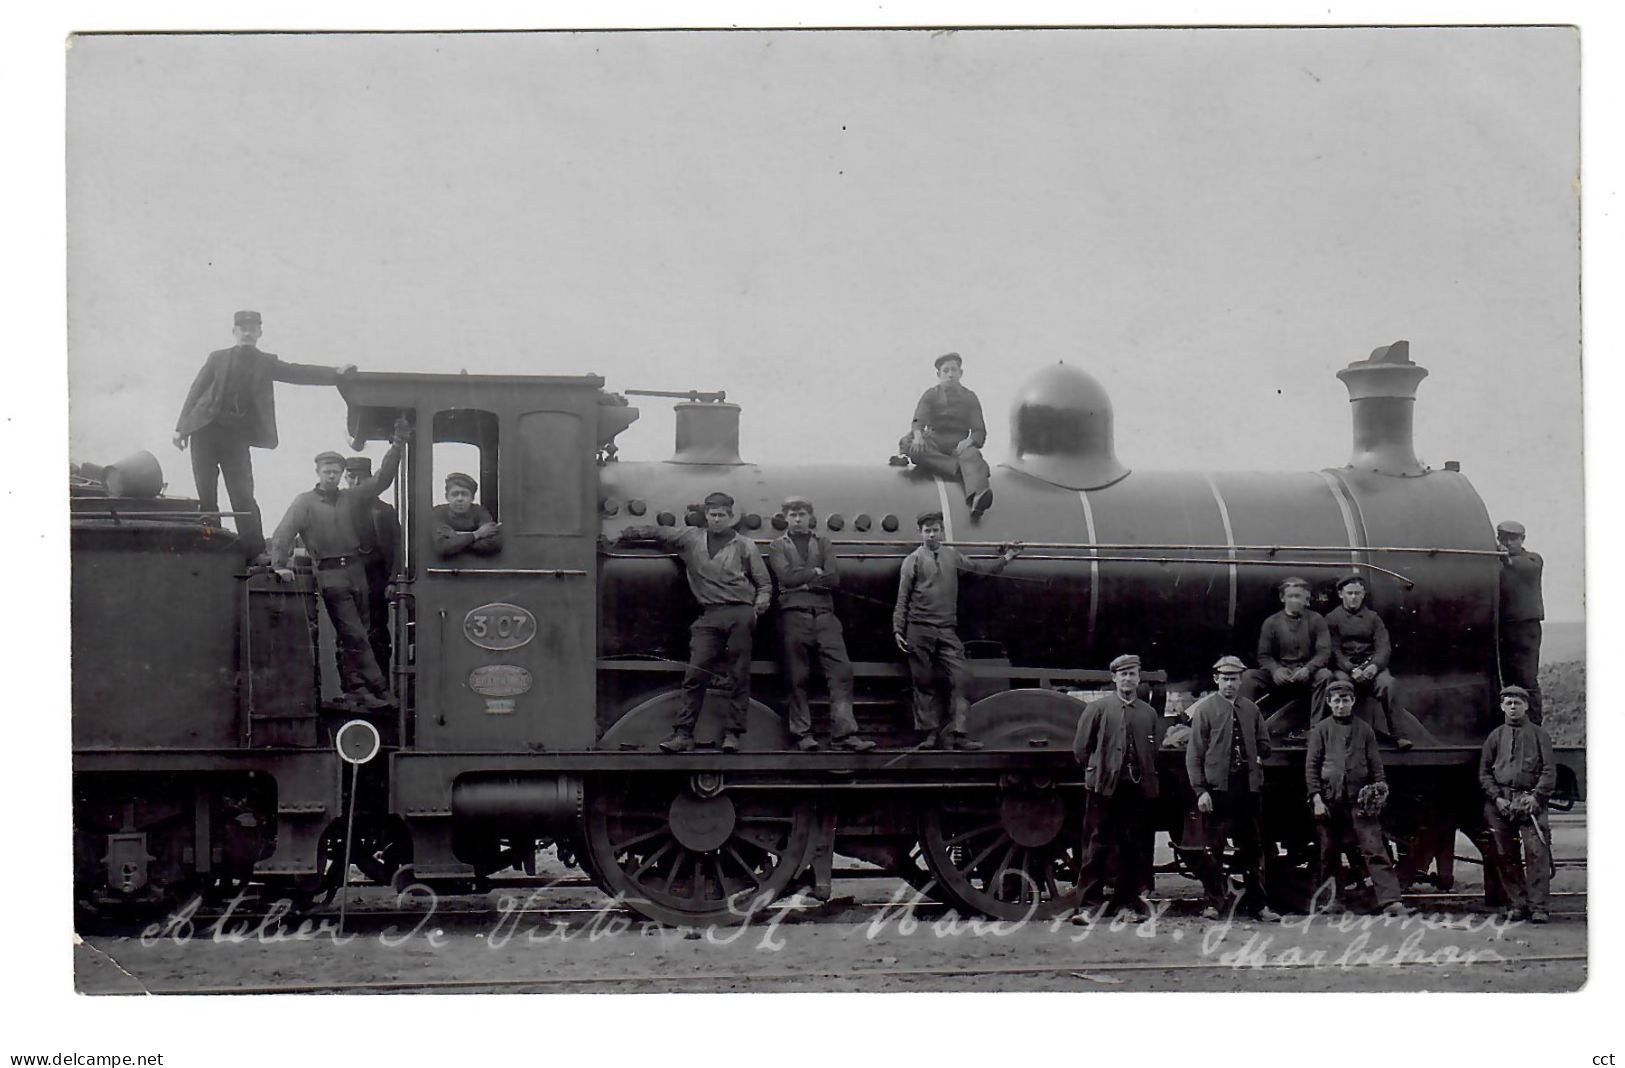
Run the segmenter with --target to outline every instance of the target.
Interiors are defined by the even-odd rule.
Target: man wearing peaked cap
[[[815,751],[819,744],[813,733],[809,696],[809,685],[814,657],[820,662],[829,691],[832,744],[856,752],[875,748],[875,742],[860,736],[854,710],[852,669],[831,593],[841,582],[838,560],[828,537],[812,530],[813,504],[805,496],[791,495],[781,505],[788,529],[769,546],[768,564],[779,590],[778,616],[785,683],[788,726],[798,750]]]
[[[1517,684],[1527,689],[1529,696],[1529,719],[1541,723],[1543,708],[1539,680],[1539,667],[1544,613],[1542,593],[1543,557],[1525,548],[1526,527],[1515,521],[1503,521],[1497,525],[1497,539],[1506,554],[1500,576],[1499,634],[1500,660],[1504,682]]]
[[[1085,770],[1086,802],[1080,876],[1081,911],[1074,922],[1088,923],[1086,913],[1100,906],[1109,869],[1116,867],[1111,904],[1117,913],[1139,920],[1151,915],[1146,896],[1153,888],[1154,806],[1160,791],[1154,757],[1163,731],[1156,710],[1138,696],[1141,663],[1138,655],[1123,654],[1110,661],[1115,693],[1088,703],[1080,715],[1073,746],[1074,757]]]
[[[1332,656],[1331,637],[1324,617],[1309,607],[1313,595],[1307,580],[1290,576],[1277,587],[1283,609],[1266,618],[1260,629],[1256,655],[1259,667],[1245,673],[1239,694],[1254,703],[1269,695],[1274,703],[1270,727],[1284,734],[1291,733],[1293,723],[1306,727],[1322,718],[1324,707],[1324,689],[1333,678],[1329,665]]]
[[[1529,693],[1524,687],[1509,684],[1500,691],[1499,706],[1505,722],[1490,732],[1481,749],[1478,777],[1485,798],[1484,817],[1491,834],[1493,860],[1511,908],[1510,919],[1545,923],[1549,918],[1549,888],[1552,866],[1550,846],[1551,836],[1547,813],[1556,782],[1556,765],[1550,735],[1529,717]]]
[[[1385,623],[1366,603],[1366,583],[1360,575],[1350,573],[1335,584],[1340,604],[1325,615],[1332,656],[1333,678],[1353,684],[1357,699],[1361,692],[1370,693],[1379,711],[1379,721],[1371,724],[1381,738],[1386,736],[1401,750],[1412,748],[1411,727],[1415,720],[1398,706],[1395,682],[1388,669],[1391,655],[1391,643]]]
[[[441,558],[450,558],[466,552],[480,556],[490,556],[500,553],[503,543],[502,526],[483,505],[475,504],[474,497],[478,490],[478,482],[463,472],[451,472],[445,479],[446,503],[433,507],[431,535],[434,548]]]
[[[251,562],[266,551],[260,510],[255,500],[250,448],[274,449],[278,445],[274,401],[274,381],[335,386],[343,374],[354,370],[354,365],[328,367],[290,363],[256,348],[263,329],[259,312],[244,310],[234,314],[234,347],[212,351],[192,383],[175,427],[173,442],[177,449],[190,449],[200,510],[218,524],[218,483],[223,476],[233,511],[237,511],[236,526],[244,556]]]
[[[357,539],[368,588],[368,615],[366,619],[369,642],[381,672],[388,678],[392,656],[390,621],[389,584],[397,563],[402,530],[395,509],[379,497],[371,500],[370,507],[357,516]],[[372,478],[372,462],[367,456],[352,456],[345,461],[345,484],[347,489],[355,489]]]
[[[985,445],[986,429],[979,400],[975,393],[959,384],[964,369],[961,356],[954,352],[938,356],[934,362],[939,383],[922,395],[916,406],[910,432],[899,441],[899,456],[892,462],[903,464],[911,462],[936,475],[960,480],[973,519],[977,519],[991,507],[993,496],[990,484],[990,468],[980,450]]]
[[[751,680],[750,671],[754,627],[771,605],[772,579],[754,542],[734,529],[734,498],[719,490],[704,497],[705,527],[628,526],[619,535],[620,542],[650,541],[676,550],[683,561],[687,580],[702,610],[690,629],[690,661],[682,683],[682,702],[673,722],[673,735],[658,744],[662,752],[681,753],[695,747],[694,729],[712,680],[725,680],[729,697],[721,749],[725,752],[738,752],[746,732]]]
[[[1409,915],[1400,898],[1400,886],[1383,834],[1378,797],[1388,790],[1374,728],[1354,715],[1356,685],[1345,678],[1329,683],[1325,693],[1331,714],[1313,726],[1308,736],[1305,767],[1306,785],[1317,830],[1318,855],[1316,899],[1336,906],[1340,893],[1341,855],[1354,850],[1364,859],[1374,888],[1376,909],[1397,916]]]
[[[1268,904],[1264,859],[1261,795],[1263,783],[1262,759],[1271,752],[1269,734],[1257,706],[1239,692],[1245,665],[1237,657],[1226,655],[1213,666],[1216,690],[1195,703],[1188,711],[1191,730],[1186,749],[1186,773],[1197,803],[1186,824],[1185,847],[1191,850],[1190,860],[1206,890],[1207,904],[1203,916],[1217,920],[1230,903],[1229,881],[1224,868],[1224,848],[1227,838],[1235,842],[1233,861],[1244,877],[1244,891],[1238,905],[1245,911],[1270,923],[1280,918]]]
[[[398,433],[382,461],[377,475],[340,489],[346,459],[337,452],[325,451],[315,456],[317,487],[296,497],[273,535],[270,560],[279,578],[289,582],[295,577],[290,565],[295,538],[302,540],[314,563],[318,588],[334,627],[341,680],[346,701],[365,709],[393,708],[393,699],[370,643],[367,622],[370,618],[369,591],[356,530],[369,522],[371,503],[394,481],[401,458],[402,440]]]

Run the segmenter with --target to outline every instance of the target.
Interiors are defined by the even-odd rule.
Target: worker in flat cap
[[[1110,661],[1114,693],[1087,703],[1080,715],[1073,746],[1074,757],[1084,768],[1085,801],[1084,840],[1080,871],[1081,909],[1076,921],[1087,924],[1086,914],[1106,903],[1119,915],[1142,921],[1152,914],[1147,898],[1153,887],[1152,860],[1155,832],[1153,818],[1159,786],[1154,757],[1162,735],[1161,720],[1152,706],[1139,697],[1141,662],[1136,654],[1123,654]],[[1110,902],[1105,901],[1105,883],[1110,873],[1113,880]]]
[[[1334,677],[1328,666],[1332,655],[1330,635],[1324,617],[1308,607],[1311,599],[1310,583],[1299,577],[1288,577],[1276,589],[1283,608],[1266,619],[1261,627],[1257,648],[1258,667],[1244,673],[1239,694],[1257,705],[1268,695],[1274,705],[1269,728],[1284,736],[1318,721],[1323,716],[1325,687]]]
[[[1186,750],[1186,773],[1196,801],[1194,819],[1187,822],[1187,834],[1181,847],[1190,850],[1192,865],[1204,885],[1207,901],[1203,916],[1217,920],[1232,903],[1223,857],[1227,838],[1234,841],[1233,862],[1243,875],[1244,892],[1234,904],[1250,915],[1270,923],[1280,918],[1267,901],[1261,795],[1263,784],[1262,759],[1271,752],[1269,734],[1257,705],[1239,693],[1245,666],[1239,658],[1227,654],[1213,665],[1215,690],[1189,707],[1190,733]]]
[[[1414,745],[1408,725],[1415,721],[1397,706],[1394,680],[1388,669],[1391,653],[1390,639],[1385,623],[1366,603],[1366,586],[1362,576],[1350,574],[1343,577],[1335,584],[1340,603],[1324,617],[1330,640],[1334,680],[1352,683],[1357,698],[1365,694],[1374,698],[1380,713],[1378,722],[1372,724],[1379,737],[1388,739],[1402,751]]]
[[[788,496],[780,506],[788,529],[769,546],[768,564],[778,589],[778,616],[790,732],[795,746],[802,751],[816,751],[820,744],[814,735],[808,691],[814,658],[821,663],[830,698],[831,739],[835,746],[854,751],[868,751],[876,744],[860,735],[854,712],[852,668],[831,593],[841,581],[838,559],[828,538],[812,529],[815,517],[812,501],[802,496]]]
[[[295,576],[290,564],[295,537],[302,540],[314,563],[317,586],[334,628],[345,702],[362,709],[383,709],[395,705],[386,680],[372,651],[366,622],[370,617],[368,583],[362,561],[357,530],[370,521],[370,505],[395,479],[407,428],[397,422],[394,440],[381,461],[378,473],[347,488],[339,488],[346,464],[344,455],[327,450],[315,456],[316,487],[296,497],[273,535],[270,558],[280,580],[292,581]]]
[[[1520,685],[1506,685],[1500,692],[1500,708],[1504,722],[1493,730],[1482,745],[1478,778],[1486,799],[1484,814],[1493,847],[1494,863],[1508,901],[1511,919],[1544,923],[1549,920],[1549,892],[1552,863],[1547,812],[1556,781],[1556,767],[1551,739],[1542,726],[1529,719],[1529,691]]]
[[[1520,686],[1528,692],[1528,716],[1538,725],[1542,720],[1543,709],[1539,678],[1540,654],[1544,613],[1542,591],[1543,557],[1525,548],[1526,529],[1517,521],[1503,521],[1497,525],[1496,536],[1505,554],[1500,575],[1500,595],[1498,626],[1501,674],[1503,683]]]
[[[392,658],[388,590],[399,556],[401,529],[396,509],[376,496],[357,518],[358,545],[367,582],[369,614],[366,620],[370,647],[381,672],[388,677]],[[354,489],[372,478],[372,461],[366,456],[350,456],[345,463],[345,488]]]
[[[1371,876],[1377,910],[1396,917],[1410,914],[1400,900],[1400,887],[1383,831],[1381,816],[1388,788],[1374,729],[1354,715],[1356,688],[1350,680],[1338,679],[1328,684],[1326,693],[1330,715],[1313,726],[1308,737],[1305,770],[1307,790],[1316,825],[1319,860],[1315,900],[1325,901],[1328,912],[1339,909],[1341,855],[1347,850],[1357,850]]]
[[[330,367],[290,363],[257,348],[263,327],[259,311],[236,311],[233,322],[234,346],[210,353],[187,394],[174,431],[173,442],[177,450],[191,448],[192,467],[201,511],[218,523],[218,485],[223,475],[236,521],[236,527],[245,560],[257,563],[266,550],[260,510],[255,500],[250,448],[274,449],[278,445],[273,383],[277,381],[317,385],[334,385],[355,366]]]
[[[922,746],[969,750],[981,749],[983,744],[967,737],[966,728],[971,678],[962,641],[957,634],[959,573],[995,574],[1003,570],[1022,551],[1019,542],[1001,546],[997,557],[990,561],[972,560],[945,543],[945,519],[940,511],[926,511],[916,517],[922,543],[902,563],[893,618],[894,642],[908,657],[913,689],[914,727],[929,733]],[[935,692],[938,671],[945,672],[949,683],[949,714],[947,724],[941,722]]]
[[[973,519],[979,518],[993,503],[989,466],[981,452],[986,440],[986,429],[978,396],[962,385],[963,361],[959,354],[951,352],[938,357],[934,361],[938,382],[921,396],[914,413],[911,429],[899,442],[899,456],[893,458],[893,464],[913,463],[936,475],[959,480]]]
[[[735,501],[729,494],[719,491],[708,494],[703,500],[704,527],[631,526],[624,529],[617,540],[624,542],[651,541],[676,550],[684,563],[688,584],[700,606],[700,615],[690,627],[690,660],[682,684],[682,702],[674,720],[673,734],[659,745],[664,752],[679,753],[695,747],[694,730],[707,690],[714,680],[726,686],[729,700],[721,747],[724,752],[738,752],[745,736],[750,695],[750,667],[755,623],[771,606],[772,580],[756,544],[735,529]]]
[[[451,472],[445,479],[445,503],[435,506],[432,511],[431,539],[436,552],[443,559],[466,553],[481,556],[491,556],[500,552],[503,544],[502,526],[484,506],[474,502],[479,487],[475,479],[463,472]]]

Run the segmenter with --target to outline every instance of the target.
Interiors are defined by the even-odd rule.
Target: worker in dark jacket
[[[981,452],[986,440],[986,429],[979,400],[975,393],[962,386],[963,361],[958,353],[947,353],[934,360],[939,383],[925,392],[917,403],[910,432],[899,441],[899,463],[910,461],[936,475],[959,480],[973,518],[978,518],[992,506],[993,496],[990,483],[990,468]]]
[[[1339,891],[1339,857],[1344,851],[1356,848],[1364,859],[1374,887],[1377,909],[1400,917],[1409,913],[1400,901],[1400,887],[1384,836],[1380,815],[1388,789],[1373,727],[1354,716],[1355,688],[1351,682],[1339,678],[1326,687],[1330,715],[1312,727],[1308,739],[1305,768],[1307,789],[1317,829],[1320,893],[1328,893],[1335,908]]]
[[[1522,686],[1504,686],[1499,697],[1504,723],[1491,732],[1481,750],[1479,781],[1486,798],[1484,814],[1494,847],[1494,859],[1511,907],[1510,919],[1544,923],[1549,920],[1549,890],[1552,865],[1547,809],[1556,783],[1556,767],[1551,740],[1544,728],[1528,719],[1528,693]]]
[[[957,629],[958,574],[962,571],[986,575],[1000,572],[1020,553],[1020,545],[1002,546],[999,557],[988,564],[971,560],[943,542],[945,528],[941,511],[927,511],[917,516],[922,544],[903,560],[893,618],[894,642],[907,655],[913,687],[914,726],[931,733],[922,746],[970,750],[982,749],[982,743],[966,737],[971,677]],[[947,675],[950,687],[948,724],[942,725],[936,704],[935,683],[939,668]]]
[[[474,498],[478,490],[478,482],[466,473],[454,472],[445,477],[445,503],[432,508],[431,541],[438,555],[445,559],[464,553],[486,556],[500,553],[503,542],[502,527],[483,506],[475,503]]]
[[[790,496],[781,505],[788,529],[769,546],[769,566],[778,588],[778,616],[784,668],[789,729],[797,749],[815,751],[819,743],[813,735],[808,691],[814,656],[821,662],[830,697],[831,736],[834,745],[854,751],[874,750],[875,742],[861,737],[854,713],[853,674],[839,617],[835,613],[831,591],[840,584],[839,563],[828,538],[812,530],[815,515],[811,501],[801,496]]]
[[[314,458],[318,482],[314,489],[296,496],[274,534],[271,549],[272,565],[281,580],[292,581],[295,573],[289,566],[295,537],[300,538],[313,559],[318,587],[334,628],[341,667],[341,679],[347,701],[366,709],[394,707],[387,684],[370,646],[366,621],[369,617],[367,581],[360,555],[357,528],[370,519],[370,503],[395,479],[402,447],[398,439],[384,456],[377,475],[344,490],[339,485],[345,466],[345,457],[335,452],[322,452]]]
[[[1497,526],[1497,538],[1506,553],[1500,576],[1499,639],[1502,683],[1523,687],[1529,694],[1528,716],[1537,724],[1541,723],[1543,710],[1539,678],[1540,654],[1544,613],[1542,591],[1543,557],[1525,548],[1526,527],[1515,521],[1504,521]]]
[[[1363,579],[1357,575],[1347,575],[1338,581],[1336,588],[1341,603],[1324,617],[1330,640],[1334,679],[1352,683],[1357,698],[1363,691],[1373,697],[1380,708],[1382,722],[1372,726],[1378,733],[1392,739],[1399,750],[1410,749],[1414,743],[1397,707],[1394,680],[1388,669],[1391,653],[1389,634],[1383,621],[1371,608],[1365,607],[1366,591]]]
[[[1186,771],[1196,802],[1195,840],[1184,844],[1196,851],[1192,859],[1207,895],[1204,917],[1216,920],[1231,902],[1222,854],[1227,837],[1235,842],[1234,862],[1244,877],[1244,892],[1238,904],[1247,913],[1270,923],[1280,918],[1267,902],[1261,796],[1263,784],[1262,758],[1271,752],[1268,732],[1257,706],[1239,693],[1245,666],[1238,657],[1224,656],[1214,666],[1215,690],[1189,708],[1190,732],[1186,750]]]
[[[1318,722],[1324,707],[1324,688],[1333,678],[1328,666],[1332,655],[1330,636],[1323,616],[1307,607],[1312,596],[1308,581],[1292,576],[1281,583],[1277,591],[1284,609],[1268,617],[1261,628],[1257,649],[1258,668],[1245,672],[1239,694],[1255,704],[1267,696],[1274,698],[1275,710],[1270,719],[1271,729],[1286,735],[1295,724]],[[1288,703],[1299,700],[1308,707],[1288,722]]]
[[[618,539],[624,542],[651,541],[678,550],[684,564],[687,580],[702,611],[690,629],[690,661],[682,683],[682,703],[674,722],[674,734],[658,745],[667,753],[680,753],[694,748],[693,730],[710,683],[717,677],[726,682],[729,694],[729,709],[721,747],[724,752],[738,752],[746,729],[750,694],[750,669],[753,633],[757,619],[771,607],[772,581],[755,543],[735,530],[734,498],[721,491],[708,494],[704,500],[705,528],[638,526],[625,528]]]
[[[261,514],[255,499],[250,448],[274,449],[278,444],[274,400],[274,381],[327,386],[337,384],[341,376],[354,370],[354,365],[331,367],[288,363],[255,347],[262,334],[262,317],[256,310],[234,313],[235,346],[211,352],[190,388],[176,425],[172,443],[180,450],[189,445],[200,510],[207,515],[218,512],[218,484],[223,475],[235,518],[244,558],[253,563],[266,552]]]
[[[388,588],[398,560],[401,529],[396,510],[379,498],[373,498],[368,509],[358,517],[357,540],[367,581],[369,614],[367,619],[369,643],[381,672],[388,677],[391,659]],[[351,455],[346,461],[345,488],[354,489],[372,477],[371,458]]]
[[[1146,898],[1152,889],[1152,857],[1155,833],[1152,813],[1159,788],[1154,756],[1160,740],[1160,719],[1153,707],[1138,697],[1141,664],[1137,655],[1123,654],[1110,663],[1115,694],[1089,702],[1080,715],[1072,752],[1084,770],[1085,800],[1084,841],[1079,881],[1083,911],[1096,909],[1104,899],[1104,885],[1111,861],[1116,860],[1111,906],[1117,914],[1143,920],[1151,914]],[[1089,922],[1080,912],[1076,922]]]

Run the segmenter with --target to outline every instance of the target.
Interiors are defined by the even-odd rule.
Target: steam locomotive
[[[1339,576],[1360,573],[1390,630],[1401,700],[1429,732],[1414,750],[1386,754],[1394,791],[1387,820],[1409,873],[1447,880],[1455,831],[1483,834],[1475,767],[1479,743],[1496,721],[1498,549],[1485,507],[1458,465],[1422,466],[1411,444],[1416,390],[1426,373],[1400,341],[1340,370],[1352,404],[1354,454],[1346,466],[1296,474],[1133,471],[1116,457],[1110,399],[1093,375],[1064,363],[1037,369],[1020,388],[1010,410],[1010,458],[995,474],[999,506],[973,522],[958,487],[913,467],[817,465],[762,468],[739,457],[740,408],[718,393],[678,399],[675,454],[660,462],[621,459],[614,440],[640,413],[598,377],[357,373],[341,382],[353,444],[388,438],[399,418],[415,427],[393,495],[405,539],[391,589],[397,711],[360,715],[380,744],[352,752],[358,714],[336,702],[331,639],[307,568],[291,583],[244,570],[235,537],[186,501],[77,488],[72,501],[75,894],[89,908],[161,903],[184,891],[256,884],[307,893],[333,883],[347,859],[375,880],[467,887],[500,870],[529,867],[545,842],[644,917],[677,925],[739,921],[801,883],[827,891],[837,854],[883,866],[961,909],[1003,918],[1049,917],[1076,907],[1084,790],[1069,747],[1083,698],[1110,688],[1106,662],[1123,650],[1142,656],[1147,697],[1171,718],[1203,691],[1219,654],[1249,655],[1283,577],[1306,574],[1323,609]],[[842,560],[840,610],[855,668],[859,722],[879,750],[800,752],[789,746],[771,617],[759,622],[745,751],[719,752],[722,693],[707,694],[692,753],[659,753],[677,707],[693,603],[678,562],[664,551],[616,547],[626,525],[699,523],[703,495],[719,488],[735,497],[740,530],[764,544],[785,526],[778,504],[788,493],[810,496]],[[1003,575],[965,578],[960,613],[976,685],[968,726],[981,752],[920,750],[910,729],[907,670],[891,643],[890,615],[901,559],[915,546],[914,515],[942,510],[950,539],[973,557],[1017,539],[1029,548]],[[450,465],[478,471],[483,504],[505,527],[499,555],[438,559],[431,542],[431,509]],[[1303,793],[1302,749],[1287,743],[1267,764],[1265,808],[1280,865],[1294,863],[1313,836]],[[1165,827],[1177,838],[1188,795],[1181,752],[1161,753]],[[1560,749],[1559,804],[1584,794],[1584,750]]]

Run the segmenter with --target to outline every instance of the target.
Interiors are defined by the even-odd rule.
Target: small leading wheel
[[[961,908],[1005,920],[1047,919],[1076,910],[1080,900],[1078,882],[1082,829],[1082,804],[1053,789],[1015,788],[971,791],[949,797],[920,814],[920,834],[925,859],[945,898]]]
[[[742,923],[783,894],[806,863],[816,828],[816,815],[811,800],[774,794],[771,790],[726,791],[716,776],[660,776],[647,780],[600,779],[592,784],[586,812],[585,853],[596,881],[635,912],[661,923],[683,926]]]

